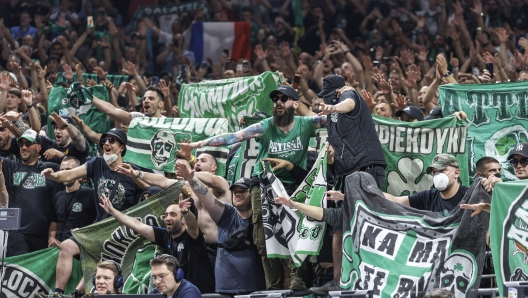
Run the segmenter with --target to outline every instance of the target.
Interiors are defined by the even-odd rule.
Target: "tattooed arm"
[[[256,123],[244,129],[234,133],[228,133],[213,137],[203,141],[188,143],[179,143],[180,147],[186,147],[190,149],[196,148],[200,148],[206,146],[226,146],[234,144],[242,141],[261,136],[264,131],[263,127],[260,123]]]
[[[181,162],[177,162],[176,167],[181,177],[185,179],[189,184],[196,195],[200,201],[205,207],[210,215],[212,220],[216,223],[219,221],[225,209],[225,203],[217,199],[212,193],[209,188],[194,175],[195,171],[190,169],[185,163]]]

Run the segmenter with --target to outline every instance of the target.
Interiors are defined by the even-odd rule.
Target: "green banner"
[[[199,83],[189,84],[183,84],[178,98],[178,109],[182,118],[225,118],[229,120],[229,131],[234,132],[239,130],[239,120],[241,116],[250,116],[255,112],[262,111],[272,115],[273,103],[269,97],[270,92],[277,89],[278,76],[274,73],[269,72],[265,72],[260,75],[229,79],[204,81]]]
[[[123,277],[127,279],[132,273],[138,284],[141,280],[147,283],[140,285],[134,285],[127,282],[126,290],[137,293],[139,289],[145,289],[149,287],[148,278],[139,276],[140,272],[147,272],[147,269],[140,269],[141,266],[144,268],[149,267],[147,257],[152,255],[148,250],[138,258],[137,252],[152,244],[150,242],[132,230],[122,225],[111,217],[73,232],[74,237],[79,243],[81,255],[81,259],[86,290],[88,293],[93,287],[91,278],[95,271],[96,265],[100,260],[113,260],[122,266]],[[164,214],[166,207],[177,200],[184,184],[184,181],[179,181],[161,192],[137,205],[126,210],[125,214],[135,218],[148,225],[155,226],[164,227],[164,223],[160,216]]]
[[[53,87],[50,92],[49,96],[48,111],[49,114],[55,112],[61,116],[68,115],[76,116],[83,120],[85,124],[89,126],[94,131],[100,133],[106,132],[114,126],[113,121],[104,113],[91,104],[92,98],[85,92],[84,96],[74,97],[70,99],[67,98],[67,94],[68,88],[60,87]],[[103,85],[99,85],[86,88],[91,91],[93,95],[102,100],[107,101],[109,97],[107,89]],[[48,136],[53,137],[53,127],[50,125],[52,121],[48,119]]]
[[[519,282],[528,280],[528,212],[528,180],[521,180],[495,184],[493,191],[490,225],[490,245],[492,250],[493,260],[498,288],[501,296],[506,296],[509,294],[503,292],[503,288],[504,282]]]
[[[437,154],[444,153],[450,154],[456,157],[460,166],[460,178],[463,185],[469,185],[467,153],[466,149],[467,125],[464,121],[459,121],[453,116],[439,119],[409,123],[373,115],[376,130],[384,151],[384,155],[387,163],[385,184],[383,190],[395,196],[406,196],[423,190],[430,189],[433,184],[431,175],[426,174],[426,168],[431,164],[433,159]]]
[[[128,139],[127,144],[127,152],[123,160],[146,168],[160,170],[170,173],[174,173],[174,165],[176,158],[176,153],[180,148],[178,144],[186,140],[194,142],[207,139],[214,136],[228,132],[228,126],[227,119],[218,119],[210,118],[206,119],[174,118],[159,118],[144,117],[140,118],[135,118],[130,124],[127,134]],[[197,156],[202,153],[209,153],[217,159],[218,166],[216,173],[223,176],[225,172],[225,165],[229,149],[228,147],[217,147],[211,146],[198,149],[193,153]]]
[[[481,158],[486,156],[496,158],[501,164],[503,177],[507,180],[517,180],[512,169],[507,161],[507,157],[516,144],[528,141],[528,108],[527,104],[528,92],[528,82],[517,82],[513,83],[487,84],[454,84],[442,85],[439,89],[439,98],[443,115],[450,115],[457,111],[463,111],[467,114],[469,122],[468,137],[469,165],[470,175],[473,180],[476,176],[476,162]]]
[[[264,227],[267,256],[271,258],[291,258],[298,268],[308,255],[318,255],[321,247],[326,227],[326,223],[311,218],[298,211],[283,205],[274,204],[274,198],[279,196],[288,197],[288,195],[279,179],[275,177],[269,163],[261,161],[260,164],[263,169],[260,179],[261,187],[262,209]],[[327,167],[327,151],[324,146],[320,151],[315,163],[303,182],[291,196],[292,200],[312,206],[326,207],[325,193],[327,189],[326,173]]]
[[[434,212],[419,210],[387,200],[379,189],[369,181],[366,172],[356,172],[346,177],[345,197],[343,212],[343,249],[341,287],[352,290],[371,290],[374,297],[423,297],[426,292],[438,288],[444,288],[454,293],[456,298],[476,297],[485,260],[485,238],[489,222],[489,214],[485,213],[475,217],[470,216],[472,212],[456,208],[448,218]],[[461,202],[471,204],[490,201],[489,195],[484,191],[479,181],[475,181],[465,195]]]
[[[13,298],[33,298],[35,293],[52,294],[55,288],[55,270],[59,252],[58,247],[53,247],[26,254],[6,258],[2,282],[2,292],[6,297]],[[74,259],[72,274],[66,286],[65,293],[72,293],[82,277],[81,263]]]

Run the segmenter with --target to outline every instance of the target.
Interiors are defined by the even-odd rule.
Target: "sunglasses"
[[[114,144],[115,143],[117,139],[114,137],[106,137],[108,138],[103,138],[100,140],[100,144],[102,145],[106,144],[107,140],[110,144]]]
[[[515,158],[510,160],[510,165],[513,167],[515,167],[520,163],[522,167],[526,167],[528,164],[528,158],[515,159]]]
[[[279,99],[282,103],[286,103],[290,98],[286,96],[276,96],[271,100],[275,103],[279,101]]]
[[[17,143],[20,148],[24,147],[24,146],[29,148],[31,146],[37,143],[33,142],[28,142],[21,141],[17,142]]]

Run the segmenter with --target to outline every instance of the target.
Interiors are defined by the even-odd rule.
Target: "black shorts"
[[[47,248],[48,246],[48,235],[37,235],[25,234],[19,231],[8,231],[8,241],[7,248],[6,257],[15,256],[24,254]]]

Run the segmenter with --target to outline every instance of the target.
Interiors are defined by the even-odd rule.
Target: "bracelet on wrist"
[[[337,110],[335,105],[333,105],[334,109],[334,112],[338,111]]]
[[[185,215],[190,211],[188,210],[185,212],[184,212],[180,210],[180,212],[184,215]]]
[[[195,161],[195,156],[191,154],[191,158],[187,160],[190,164],[191,163]]]
[[[25,106],[28,108],[26,109],[29,109],[35,106],[35,104],[33,104]]]
[[[454,67],[453,66],[452,71],[457,71],[460,69],[458,67]]]
[[[139,170],[137,175],[136,176],[137,179],[142,180],[143,176],[144,176],[144,172]]]

